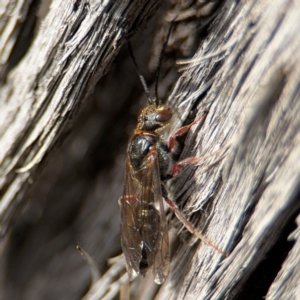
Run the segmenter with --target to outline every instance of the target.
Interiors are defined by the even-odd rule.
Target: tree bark
[[[158,93],[164,97],[176,79],[174,63],[180,57],[189,56],[197,48],[194,58],[186,61],[185,68],[168,99],[175,113],[169,132],[209,110],[204,121],[191,127],[180,159],[210,155],[196,166],[188,166],[169,184],[173,197],[187,218],[207,237],[228,253],[225,257],[184,230],[174,232],[183,225],[170,213],[172,262],[168,279],[161,287],[154,284],[151,275],[136,280],[129,291],[123,257],[116,258],[106,267],[106,259],[120,253],[118,197],[122,194],[126,141],[135,123],[131,118],[138,110],[138,80],[126,50],[115,59],[121,47],[154,12],[158,5],[156,1],[110,2],[103,3],[66,1],[53,1],[42,25],[22,55],[15,50],[21,29],[16,29],[25,18],[14,19],[16,31],[6,42],[1,44],[2,79],[1,94],[1,227],[3,234],[11,229],[2,243],[1,274],[3,299],[79,299],[85,294],[84,299],[111,299],[122,290],[133,299],[290,299],[296,299],[299,292],[299,208],[300,150],[299,121],[300,25],[299,20],[300,5],[296,1],[280,0],[255,2],[223,1],[217,10],[197,2],[188,7],[186,2],[166,4],[159,10],[146,31],[133,40],[133,48],[143,74],[149,42],[154,34],[154,49],[148,53],[152,70],[159,55],[159,45],[163,44],[170,21],[177,17],[164,60],[165,68]],[[77,242],[93,257],[103,274],[87,292],[90,279],[89,269],[74,248]],[[81,103],[93,90],[96,82],[112,65],[110,76],[100,83],[78,116],[73,118]],[[34,1],[23,2],[22,11],[26,16],[33,16]],[[66,127],[73,128],[65,143],[54,152],[54,144],[65,137]],[[1,37],[7,37],[8,27],[1,22]],[[9,12],[1,18],[20,16]],[[207,31],[198,31],[210,22]],[[154,80],[146,76],[147,82]]]

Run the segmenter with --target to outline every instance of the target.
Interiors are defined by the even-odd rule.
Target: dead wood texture
[[[7,299],[112,299],[122,290],[123,300],[129,294],[131,299],[272,299],[299,299],[299,247],[300,111],[300,3],[291,0],[265,1],[222,1],[216,11],[195,1],[172,1],[159,9],[147,29],[133,41],[133,48],[142,70],[149,58],[151,68],[155,63],[160,49],[155,47],[149,53],[150,41],[154,38],[154,46],[162,45],[170,21],[177,17],[166,54],[164,75],[159,88],[160,95],[165,95],[178,76],[174,73],[176,59],[188,56],[197,49],[196,54],[182,66],[184,70],[167,101],[176,112],[170,131],[208,110],[205,121],[192,127],[187,137],[181,158],[216,153],[195,166],[186,167],[170,184],[173,197],[194,225],[230,255],[224,257],[183,230],[177,235],[173,229],[172,260],[169,277],[161,287],[155,286],[150,276],[139,278],[128,288],[123,257],[114,258],[106,268],[106,259],[120,253],[118,198],[121,194],[127,136],[135,122],[131,118],[138,110],[138,96],[141,89],[136,87],[135,72],[125,50],[115,59],[122,45],[156,10],[158,3],[154,1],[52,1],[46,17],[35,32],[32,23],[38,1],[24,1],[23,5],[12,5],[13,1],[4,1],[5,13],[0,16],[1,44],[1,136],[1,200],[0,204],[1,230],[5,234],[1,246],[1,298]],[[93,286],[89,289],[90,271],[74,248],[78,241],[93,258],[103,274],[100,278],[93,271]],[[54,154],[53,145],[59,140],[64,139],[67,126],[72,129],[70,136]],[[96,88],[78,117],[73,118],[81,103]],[[96,82],[110,67],[112,72],[95,88]],[[180,223],[170,213],[170,223],[179,230]],[[21,11],[9,11],[17,6]],[[143,71],[151,84],[152,79]],[[203,26],[210,24],[203,33]],[[74,125],[69,127],[71,117]]]
[[[128,38],[153,12],[158,5],[158,1],[119,1],[103,3],[96,1],[87,2],[65,1],[53,1],[46,19],[42,23],[32,44],[28,43],[28,52],[15,69],[8,73],[9,62],[4,59],[14,55],[13,51],[9,52],[12,43],[17,42],[15,37],[21,31],[19,27],[22,20],[22,13],[34,13],[26,11],[18,11],[19,7],[30,9],[31,1],[20,1],[13,4],[8,1],[4,24],[15,23],[16,28],[9,26],[3,28],[3,69],[2,76],[3,84],[1,96],[1,169],[2,173],[1,188],[2,193],[1,208],[1,230],[5,231],[9,220],[17,202],[22,200],[23,191],[29,180],[34,174],[35,168],[50,150],[55,142],[82,101],[93,89],[96,81],[105,74],[114,58]]]

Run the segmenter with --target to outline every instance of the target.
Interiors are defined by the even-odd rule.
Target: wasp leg
[[[205,110],[203,114],[198,118],[195,120],[190,124],[182,127],[172,134],[169,140],[169,151],[173,153],[174,152],[178,152],[177,147],[178,149],[179,145],[178,138],[179,138],[185,135],[189,130],[191,126],[200,122],[201,121],[205,120],[206,117],[208,113],[208,110]]]
[[[209,239],[199,232],[198,231],[183,215],[180,211],[178,207],[171,199],[167,198],[164,199],[173,211],[177,217],[179,219],[189,232],[193,234],[198,238],[216,250],[220,253],[226,256],[228,256],[228,253],[219,248],[219,247]]]
[[[178,175],[181,171],[181,167],[188,165],[195,165],[206,159],[221,153],[224,152],[224,153],[210,164],[210,166],[215,164],[217,163],[224,158],[224,156],[228,147],[222,147],[222,148],[218,150],[203,156],[199,157],[191,157],[183,160],[179,162],[174,164],[172,172],[172,177],[174,177]]]

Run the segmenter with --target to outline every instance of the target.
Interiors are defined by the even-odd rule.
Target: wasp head
[[[150,105],[149,105],[143,109],[139,115],[138,120],[138,126],[137,126],[139,130],[148,131],[154,131],[163,127],[168,124],[172,117],[172,112],[170,108],[162,105],[157,106],[154,104]]]

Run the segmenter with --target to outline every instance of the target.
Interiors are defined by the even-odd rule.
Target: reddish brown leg
[[[178,175],[181,171],[181,167],[188,165],[193,165],[197,164],[203,160],[204,160],[215,155],[220,153],[225,150],[227,150],[226,148],[222,147],[222,148],[216,151],[200,157],[191,157],[183,160],[179,162],[174,164],[172,172],[172,175],[173,177]],[[218,162],[219,160],[223,158],[223,154],[217,161],[214,161],[214,163]]]
[[[216,250],[220,253],[226,256],[228,256],[228,254],[221,249],[216,245],[209,239],[200,233],[183,215],[180,211],[176,204],[171,200],[171,199],[167,198],[165,199],[167,203],[174,212],[178,219],[179,219],[189,232],[193,234],[198,238]]]
[[[176,204],[169,198],[165,198],[165,200],[177,217],[179,219],[189,232],[193,234],[198,238],[222,254],[226,256],[229,255],[221,249],[210,240],[200,233],[183,215],[180,211]],[[175,164],[173,168],[172,176],[175,176],[179,174],[181,170],[180,168],[185,165],[196,164],[205,159],[221,152],[225,149],[223,148],[219,149],[219,150],[201,157],[194,157],[188,158]],[[207,115],[208,111],[205,111],[203,115],[198,118],[190,124],[186,126],[182,127],[171,136],[169,142],[169,151],[173,152],[177,145],[177,138],[187,133],[191,126],[203,120]]]
[[[208,113],[208,110],[205,110],[205,111],[200,117],[195,120],[190,124],[182,127],[178,129],[175,133],[172,134],[169,140],[169,149],[171,152],[175,149],[177,145],[177,140],[175,139],[187,133],[191,126],[205,119]]]

